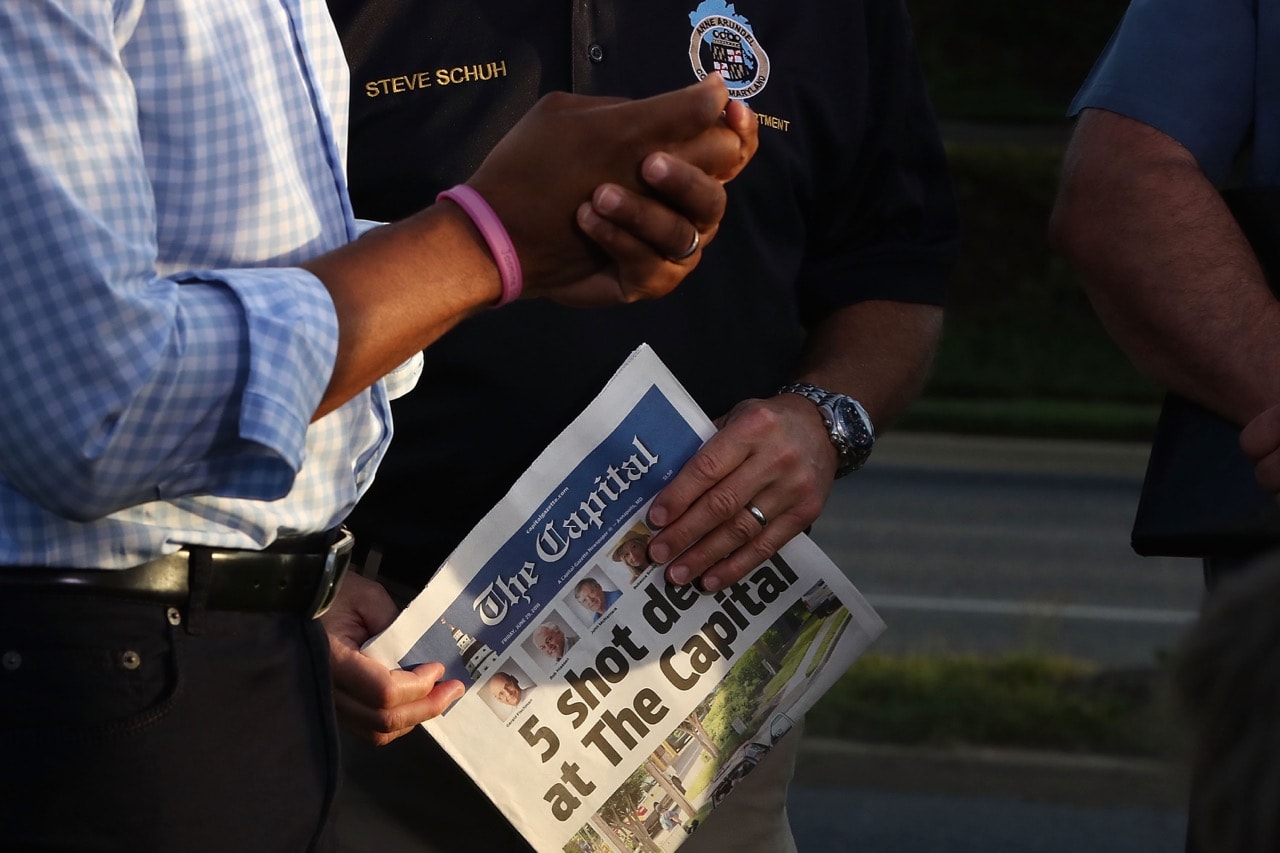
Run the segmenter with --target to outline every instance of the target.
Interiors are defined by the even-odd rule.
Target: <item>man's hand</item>
[[[392,670],[362,653],[361,647],[369,638],[387,627],[400,611],[382,586],[353,573],[348,573],[332,606],[320,619],[329,637],[331,666],[336,708],[343,725],[357,735],[377,745],[384,745],[409,732],[417,725],[442,713],[464,693],[464,686],[456,680],[439,682],[444,670],[443,664],[431,663],[409,670]]]
[[[672,583],[683,584],[700,577],[701,587],[712,592],[735,583],[817,519],[830,494],[838,459],[819,410],[810,400],[789,392],[766,399],[742,402],[716,423],[720,428],[655,498],[649,514],[650,527],[662,528],[649,545],[649,558],[658,563],[670,562],[666,575]],[[867,409],[881,434],[920,393],[942,329],[941,306],[874,300],[847,305],[830,313],[810,334],[794,378],[854,395]],[[766,520],[763,527],[747,508],[754,505]]]
[[[716,75],[680,90],[637,101],[554,93],[541,99],[495,147],[468,182],[488,201],[503,223],[519,255],[528,296],[548,296],[573,304],[602,304],[656,297],[670,291],[697,262],[663,260],[681,255],[691,244],[696,230],[701,244],[712,239],[724,209],[723,183],[737,175],[758,149],[757,123],[749,107],[731,100],[721,78]],[[588,236],[594,237],[616,261],[615,267]],[[604,225],[608,222],[630,235],[630,239]],[[564,213],[576,211],[576,222]]]
[[[647,157],[640,172],[661,200],[650,198],[610,183],[597,189],[590,202],[578,208],[578,227],[615,261],[599,272],[571,286],[558,289],[551,298],[564,304],[598,304],[602,294],[611,294],[612,301],[629,302],[670,292],[700,261],[704,249],[715,237],[726,206],[724,186],[692,165],[662,152]]]
[[[647,194],[637,193],[612,183],[597,188],[590,202],[578,210],[578,226],[614,259],[615,264],[595,279],[613,277],[620,289],[617,301],[629,301],[649,295],[667,293],[700,261],[703,250],[714,240],[727,205],[723,184],[737,175],[758,149],[758,125],[755,113],[741,101],[728,101],[720,122],[736,136],[736,142],[718,127],[687,145],[674,146],[675,154],[652,153],[641,164],[640,172]],[[571,301],[563,290],[554,297],[561,302]]]
[[[498,144],[467,183],[481,194],[501,221],[519,257],[526,297],[545,296],[576,305],[606,305],[664,296],[699,262],[699,251],[681,259],[697,234],[700,245],[713,239],[726,205],[722,182],[735,176],[754,155],[758,142],[756,118],[746,106],[730,100],[722,79],[715,74],[697,85],[636,102],[556,93],[544,97]],[[501,292],[501,276],[482,233],[456,204],[435,204],[401,221],[370,230],[363,237],[303,264],[328,290],[338,319],[339,341],[330,381],[313,415],[321,418],[428,346],[460,321],[492,304]]]
[[[703,590],[716,591],[736,582],[813,523],[822,510],[831,490],[838,459],[814,404],[794,394],[782,394],[768,399],[743,401],[717,423],[720,429],[688,462],[655,499],[647,519],[652,527],[663,528],[649,545],[649,558],[661,564],[675,556],[666,573],[671,583],[682,584],[698,579]],[[767,519],[764,527],[746,507],[755,506]]]
[[[1255,475],[1258,482],[1263,488],[1280,495],[1280,404],[1265,410],[1247,424],[1241,432],[1240,445],[1244,453],[1255,464]]]

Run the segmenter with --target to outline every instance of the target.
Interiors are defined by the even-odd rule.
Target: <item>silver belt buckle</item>
[[[328,610],[336,597],[344,572],[350,561],[350,556],[354,546],[354,537],[345,527],[340,530],[340,537],[330,546],[314,600],[311,608],[312,618],[318,618]]]

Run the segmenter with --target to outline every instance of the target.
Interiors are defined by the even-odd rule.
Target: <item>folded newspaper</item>
[[[635,351],[586,410],[549,446],[460,545],[395,623],[366,646],[367,653],[395,668],[440,661],[468,690],[445,714],[423,725],[538,851],[674,851],[883,630],[885,625],[849,580],[808,537],[801,534],[736,584],[713,595],[665,583],[662,566],[648,564],[646,513],[653,497],[714,431],[714,426],[648,345]]]

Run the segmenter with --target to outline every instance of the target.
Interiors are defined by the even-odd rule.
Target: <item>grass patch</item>
[[[1082,662],[1063,658],[1018,654],[991,659],[974,657],[892,657],[872,654],[863,656],[806,715],[806,733],[870,742],[937,747],[974,746],[1037,749],[1152,757],[1170,757],[1178,741],[1168,705],[1164,669],[1102,671]]]
[[[683,781],[686,788],[686,796],[691,799],[696,799],[711,785],[718,770],[718,764],[713,762],[707,753],[700,751],[698,765],[687,773]],[[696,817],[704,818],[710,810],[709,803]]]
[[[852,615],[843,608],[835,613],[835,619],[831,621],[827,629],[805,672],[805,677],[810,677],[825,664],[831,648],[843,633],[852,620]]]
[[[775,697],[788,682],[818,636],[818,631],[827,625],[825,620],[809,619],[782,660],[782,665],[760,692],[759,700],[764,703]]]

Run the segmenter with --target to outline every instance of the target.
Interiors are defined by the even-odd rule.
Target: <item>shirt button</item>
[[[21,667],[22,661],[22,657],[20,653],[16,651],[6,651],[0,658],[0,666],[7,671],[15,671]]]
[[[589,57],[592,62],[599,63],[604,61],[604,51],[602,46],[598,43],[594,43],[589,46],[588,51]]]

